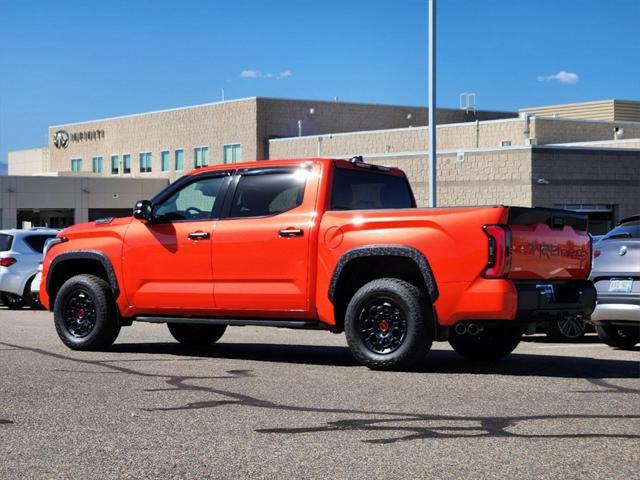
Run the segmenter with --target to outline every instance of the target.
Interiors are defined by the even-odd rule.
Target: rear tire
[[[210,347],[218,341],[224,335],[227,325],[182,324],[178,323],[168,323],[167,325],[172,337],[183,345],[192,348],[203,348]]]
[[[64,283],[55,297],[54,312],[54,319],[56,330],[63,343],[73,350],[89,350],[98,351],[106,349],[116,340],[121,328],[116,309],[115,301],[108,283],[102,279],[93,275],[81,274],[71,278]]]
[[[523,328],[517,325],[506,325],[502,326],[486,328],[476,335],[467,334],[463,335],[456,334],[454,329],[450,330],[449,342],[453,349],[462,356],[470,360],[497,360],[508,356],[519,345],[523,332]]]
[[[625,349],[632,349],[636,344],[640,342],[640,327],[636,326],[597,325],[596,329],[599,339],[611,347]]]
[[[434,326],[425,297],[421,290],[406,282],[395,278],[384,278],[368,282],[356,292],[347,306],[344,325],[347,342],[352,353],[359,362],[372,369],[385,370],[407,368],[422,360],[430,350],[434,336]]]
[[[5,306],[12,310],[22,309],[24,305],[24,301],[23,298],[17,295],[6,293],[0,295],[0,302]]]

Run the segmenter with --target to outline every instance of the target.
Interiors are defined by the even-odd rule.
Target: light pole
[[[428,67],[429,85],[428,90],[429,101],[429,165],[429,207],[433,208],[437,206],[436,191],[436,166],[437,162],[436,153],[436,17],[436,0],[429,0],[428,5],[428,27],[429,31],[428,62]]]

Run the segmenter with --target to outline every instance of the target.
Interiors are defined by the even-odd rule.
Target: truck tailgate
[[[583,280],[588,278],[591,267],[591,239],[587,231],[587,221],[586,216],[562,210],[535,208],[510,207],[509,211],[508,224],[511,235],[511,263],[507,277],[513,279]]]

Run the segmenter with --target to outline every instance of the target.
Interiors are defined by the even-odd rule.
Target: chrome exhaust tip
[[[455,326],[454,330],[457,335],[465,335],[468,331],[467,326],[463,323],[459,323]]]

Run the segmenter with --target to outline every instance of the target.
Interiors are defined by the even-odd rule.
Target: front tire
[[[63,284],[55,298],[54,311],[54,319],[56,330],[63,343],[73,350],[90,350],[97,351],[106,349],[116,340],[121,328],[117,314],[115,301],[108,283],[102,279],[92,275],[83,274],[72,277]]]
[[[418,288],[402,280],[391,278],[384,278],[368,282],[356,292],[347,306],[344,325],[347,342],[352,353],[358,361],[369,368],[383,370],[407,368],[424,358],[431,348],[434,336],[433,318],[428,309],[424,295]]]
[[[175,323],[168,323],[167,325],[170,332],[173,337],[184,346],[192,348],[203,348],[210,347],[218,341],[223,335],[227,327],[226,325],[185,324]]]
[[[449,343],[456,352],[462,356],[470,360],[485,360],[483,361],[497,360],[507,356],[519,345],[524,330],[518,325],[505,325],[495,327],[485,328],[476,335],[467,334],[461,335],[457,334],[454,329],[450,330]]]
[[[596,325],[596,329],[599,339],[611,347],[625,349],[632,349],[636,344],[640,342],[640,327],[632,326]]]

